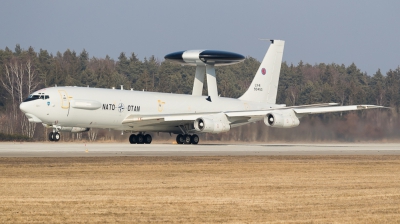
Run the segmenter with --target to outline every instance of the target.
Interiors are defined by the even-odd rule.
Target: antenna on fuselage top
[[[274,43],[274,39],[265,39],[259,38],[259,40],[264,41],[270,41],[273,45]]]

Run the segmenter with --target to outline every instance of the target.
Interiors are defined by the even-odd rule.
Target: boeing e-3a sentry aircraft
[[[262,120],[267,126],[281,128],[289,128],[299,126],[299,118],[307,114],[312,114],[377,108],[381,106],[369,105],[359,105],[339,106],[335,103],[328,103],[298,106],[276,105],[276,99],[281,65],[284,47],[284,40],[271,40],[271,44],[248,90],[238,99],[221,97],[218,95],[215,70],[215,66],[227,65],[240,62],[246,59],[241,55],[224,51],[200,50],[180,51],[165,56],[165,60],[170,60],[182,64],[196,66],[196,71],[192,95],[150,92],[127,90],[110,89],[79,87],[53,87],[42,89],[31,94],[19,107],[31,122],[41,123],[45,126],[54,130],[49,133],[49,141],[59,141],[61,132],[82,132],[87,131],[91,128],[105,128],[132,132],[129,138],[131,144],[150,144],[153,137],[145,132],[167,132],[177,134],[176,140],[178,144],[198,144],[199,138],[198,133],[216,133],[225,132],[235,127]],[[208,96],[202,96],[203,84],[205,73],[207,77]]]

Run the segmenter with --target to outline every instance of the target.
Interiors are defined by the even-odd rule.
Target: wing
[[[144,124],[142,125],[149,124],[154,124],[166,122],[171,122],[175,121],[180,122],[193,121],[200,117],[215,114],[221,112],[212,112],[208,113],[194,113],[196,114],[190,113],[175,114],[153,115],[139,115],[135,114],[129,115],[122,121],[122,124],[139,123]],[[337,105],[337,103],[327,103],[325,104],[314,104],[310,105],[296,106],[288,107],[284,106],[273,108],[266,110],[257,110],[241,111],[223,112],[229,117],[233,117],[244,116],[248,117],[255,116],[265,116],[269,112],[273,110],[278,110],[282,109],[295,108],[322,107]]]
[[[222,112],[226,115],[230,123],[233,127],[263,119],[266,115],[275,111],[291,109],[300,117],[306,114],[312,114],[336,112],[370,109],[380,108],[384,108],[383,106],[369,105],[358,105],[340,106],[336,103],[325,103],[323,104],[317,104],[294,106],[277,105],[277,107],[271,108],[264,110],[233,111],[226,111]],[[130,126],[139,126],[143,127],[156,125],[161,126],[177,127],[181,125],[192,124],[198,118],[206,116],[212,116],[221,112],[212,112],[210,113],[194,113],[189,114],[185,113],[179,114],[150,115],[128,115],[122,122],[122,124]]]

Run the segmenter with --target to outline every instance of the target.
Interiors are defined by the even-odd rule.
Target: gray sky
[[[349,65],[353,62],[362,70],[372,76],[379,67],[384,74],[390,69],[396,69],[400,64],[400,1],[285,1],[207,1],[93,1],[12,1],[0,0],[0,48],[4,49],[7,46],[12,49],[19,43],[24,50],[32,46],[37,51],[42,48],[54,54],[58,51],[63,52],[67,49],[75,50],[78,54],[85,48],[91,56],[104,58],[107,54],[116,60],[122,51],[129,55],[134,51],[140,59],[154,55],[161,61],[166,54],[176,51],[192,49],[209,49],[230,51],[254,57],[261,61],[269,44],[258,40],[258,38],[267,38],[282,39],[286,41],[284,56],[283,60],[297,65],[300,60],[312,64],[323,62]]]

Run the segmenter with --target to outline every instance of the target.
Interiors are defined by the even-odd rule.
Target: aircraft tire
[[[150,134],[146,134],[145,136],[144,134],[144,143],[147,144],[151,144],[152,140],[152,136]]]
[[[48,136],[49,141],[54,141],[54,139],[53,132],[50,132]]]
[[[136,144],[137,143],[136,140],[136,135],[135,134],[131,134],[129,138],[130,145],[131,144]]]
[[[176,138],[177,145],[178,144],[183,144],[184,140],[184,136],[182,134],[178,134]]]
[[[136,143],[139,144],[144,144],[144,135],[142,134],[138,134],[136,137]]]
[[[183,140],[184,144],[191,144],[191,136],[189,135],[185,135],[183,136],[184,142]]]
[[[191,136],[190,140],[191,144],[198,144],[199,142],[199,136],[195,134]]]
[[[60,133],[59,132],[55,132],[53,136],[54,140],[54,141],[58,142],[60,139]]]

